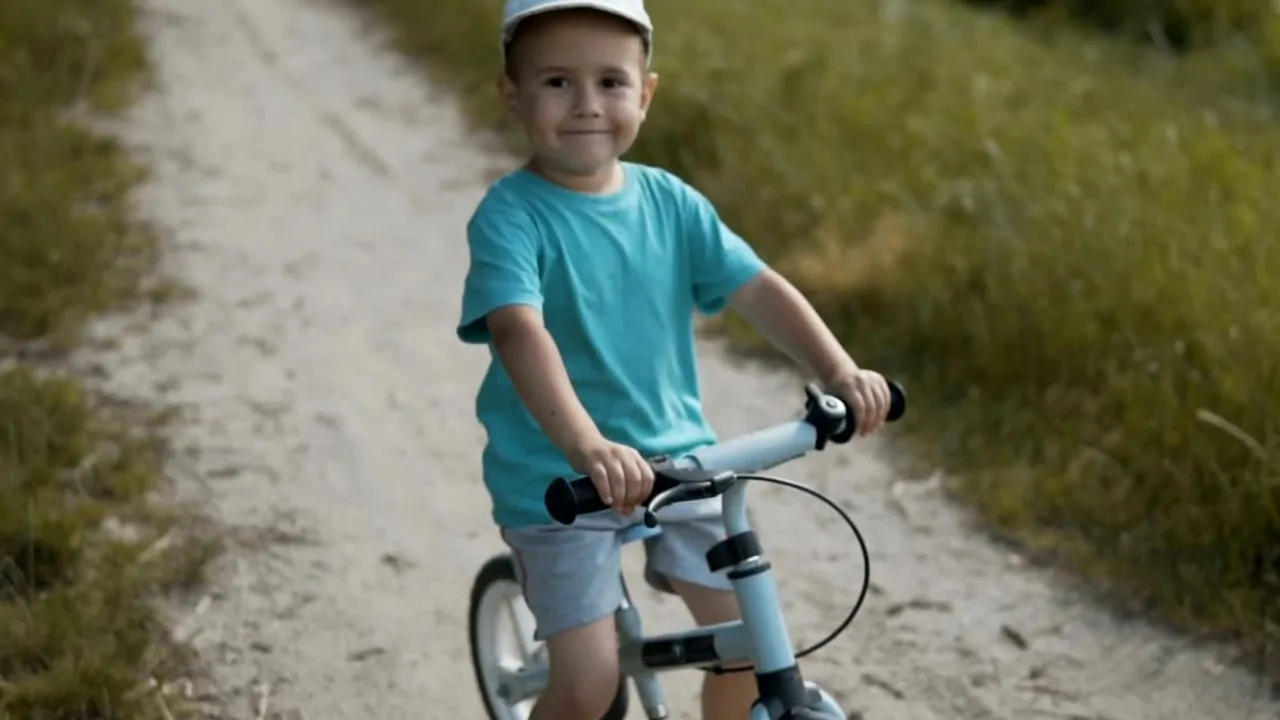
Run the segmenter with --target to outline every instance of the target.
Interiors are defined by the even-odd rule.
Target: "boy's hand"
[[[828,392],[846,401],[849,411],[856,420],[857,435],[864,436],[874,433],[884,424],[891,405],[891,395],[888,383],[883,376],[873,371],[858,369],[840,375],[826,383]]]
[[[654,475],[651,467],[639,453],[632,448],[609,441],[602,437],[597,436],[578,445],[569,454],[569,461],[574,470],[590,477],[602,500],[622,516],[629,516],[640,503],[649,497],[654,483]]]

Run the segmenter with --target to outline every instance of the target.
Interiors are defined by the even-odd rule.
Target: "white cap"
[[[643,0],[507,0],[502,23],[502,48],[505,56],[505,50],[518,24],[531,16],[551,11],[571,9],[590,9],[617,16],[633,23],[641,30],[646,46],[651,52],[653,28],[651,19],[645,9]]]

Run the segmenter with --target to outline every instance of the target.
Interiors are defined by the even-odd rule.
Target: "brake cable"
[[[863,579],[862,588],[852,608],[837,628],[820,641],[795,654],[795,659],[799,660],[826,646],[846,630],[861,610],[870,589],[870,564],[869,551],[864,538],[857,526],[847,513],[833,501],[819,491],[797,482],[773,476],[754,474],[735,475],[735,480],[757,481],[797,490],[820,500],[835,511],[852,531],[856,539],[863,561]],[[725,668],[721,666],[710,667],[703,670],[717,675],[753,671],[756,667],[752,664],[744,667]]]

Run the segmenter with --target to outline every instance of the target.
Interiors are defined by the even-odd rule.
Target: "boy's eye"
[[[627,83],[624,78],[604,78],[601,83],[602,87],[609,89],[615,89],[625,87]]]
[[[556,88],[563,88],[568,86],[569,82],[568,78],[563,76],[552,76],[544,80],[544,84],[549,87]]]

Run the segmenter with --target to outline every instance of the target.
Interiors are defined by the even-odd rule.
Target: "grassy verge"
[[[154,693],[144,689],[151,678],[162,685],[185,667],[186,655],[169,637],[152,602],[158,593],[194,583],[213,545],[187,531],[189,517],[179,510],[154,506],[146,499],[160,484],[159,414],[86,392],[75,380],[20,362],[30,348],[64,350],[73,346],[85,321],[97,313],[149,298],[163,286],[155,283],[156,238],[131,218],[127,195],[142,175],[114,140],[93,132],[75,116],[125,108],[146,69],[145,49],[135,32],[132,0],[6,0],[0,4],[0,680],[0,719],[108,718],[125,719],[163,717]]]
[[[867,0],[809,0],[802,13],[788,0],[649,0],[658,28],[655,66],[664,81],[634,158],[671,167],[708,193],[729,221],[803,288],[860,358],[910,380],[916,409],[910,425],[919,451],[957,473],[956,491],[997,529],[1074,567],[1116,597],[1180,625],[1268,645],[1280,620],[1274,544],[1280,536],[1280,490],[1276,484],[1280,426],[1265,402],[1280,395],[1279,245],[1274,238],[1280,223],[1280,131],[1258,106],[1240,102],[1212,103],[1215,65],[1174,62],[1086,32],[1030,32],[1006,17],[944,0],[890,3]],[[427,61],[432,74],[457,88],[476,122],[507,130],[493,95],[499,2],[362,0],[387,18],[402,49]]]

